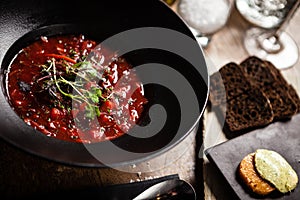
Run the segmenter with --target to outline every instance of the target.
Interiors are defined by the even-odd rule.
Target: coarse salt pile
[[[186,22],[192,27],[199,31],[203,34],[212,34],[225,25],[229,14],[230,9],[230,5],[227,0],[181,0],[178,9],[179,13]]]

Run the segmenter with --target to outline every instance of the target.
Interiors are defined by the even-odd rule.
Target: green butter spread
[[[273,184],[281,193],[286,193],[296,188],[298,181],[298,177],[296,173],[286,160],[279,154],[276,152],[270,150],[262,149],[258,149],[255,153],[255,166],[257,170],[261,177]]]

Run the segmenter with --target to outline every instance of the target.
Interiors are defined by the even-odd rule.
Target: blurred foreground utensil
[[[171,180],[167,180],[156,184],[150,187],[133,199],[134,200],[146,200],[144,199],[151,200],[161,200],[165,199],[172,200],[195,200],[196,198],[196,194],[194,188],[187,182],[183,180],[175,179]]]

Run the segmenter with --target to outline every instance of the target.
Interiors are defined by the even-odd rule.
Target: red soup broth
[[[14,110],[26,123],[47,136],[68,141],[84,143],[91,143],[114,139],[123,135],[139,121],[147,101],[144,95],[143,86],[129,63],[123,58],[113,54],[107,55],[108,50],[102,47],[98,48],[96,41],[84,38],[84,35],[62,35],[64,36],[42,37],[37,41],[22,49],[15,57],[9,67],[7,75],[7,90],[10,103]]]

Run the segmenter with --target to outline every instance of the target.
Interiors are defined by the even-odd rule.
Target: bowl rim
[[[23,131],[30,130],[30,132],[35,133],[37,137],[31,143],[25,144],[13,135],[1,134],[0,135],[1,138],[19,149],[42,158],[64,164],[72,166],[89,167],[106,167],[108,166],[100,162],[94,157],[85,149],[85,145],[92,147],[99,143],[93,144],[89,144],[73,143],[61,140],[54,138],[50,138],[40,133],[36,130],[31,127],[26,125],[26,130],[23,129],[25,124],[13,110],[8,102],[5,92],[2,87],[2,89],[0,92],[0,106],[6,115],[0,115],[0,119],[2,125],[9,129],[14,130],[16,129],[15,125],[16,125],[19,130]],[[193,124],[186,133],[183,134],[178,140],[154,153],[148,155],[141,158],[115,163],[110,163],[108,167],[115,167],[126,166],[134,164],[143,162],[154,158],[165,153],[176,146],[184,140],[195,128],[198,124],[203,114],[208,100],[209,90],[209,77],[207,72],[207,77],[203,77],[207,85],[205,97],[204,104],[199,106],[200,110],[199,115],[195,120]],[[51,154],[52,156],[50,156],[47,147],[53,144],[52,139],[57,146],[57,147],[62,146],[70,150],[76,149],[80,153],[79,157],[82,156],[86,156],[84,161],[83,159],[78,160],[77,161],[78,157],[66,158],[64,154],[53,157],[53,151]],[[192,33],[178,15],[178,14],[171,9],[166,3],[162,1],[158,1],[166,11],[172,13],[173,17],[179,22],[186,33],[192,36]],[[42,147],[33,144],[36,140],[45,141],[46,146],[40,149]],[[4,83],[5,76],[1,72],[0,79]],[[203,49],[199,46],[199,52],[204,57]],[[15,124],[10,124],[10,120],[16,122]],[[54,152],[59,154],[59,149]],[[2,71],[3,58],[1,65],[1,69]],[[103,144],[111,141],[104,141]],[[206,69],[207,71],[207,67],[205,64]],[[33,148],[31,147],[36,146]]]

